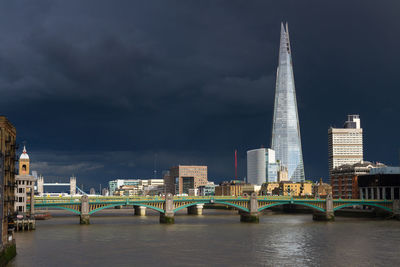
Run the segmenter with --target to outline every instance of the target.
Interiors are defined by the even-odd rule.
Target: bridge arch
[[[288,204],[303,206],[305,206],[321,212],[325,212],[325,209],[322,208],[312,204],[308,203],[301,202],[297,202],[291,203],[289,199],[287,202],[285,202],[273,203],[262,207],[258,209],[259,212],[265,209],[267,209],[271,207]]]
[[[205,201],[198,201],[186,204],[175,209],[174,208],[174,212],[176,212],[182,209],[197,205],[198,204],[220,204],[229,206],[247,212],[249,212],[249,209],[233,203],[223,201],[219,201],[215,199],[213,201],[209,200]]]
[[[372,203],[365,203],[359,202],[361,203],[348,203],[341,205],[338,206],[334,208],[334,211],[340,210],[340,209],[353,206],[356,205],[362,205],[376,207],[391,213],[393,210],[389,208],[378,204]]]
[[[54,205],[56,206],[46,206],[46,208],[54,208],[66,210],[72,212],[76,214],[80,214],[80,211],[78,210],[76,210],[69,208],[61,206]],[[40,209],[42,207],[38,206],[34,208]]]
[[[102,210],[105,209],[117,206],[141,206],[152,209],[161,213],[162,213],[166,212],[162,209],[149,205],[141,203],[116,203],[118,204],[113,204],[105,205],[96,209],[90,211],[89,214],[90,215]]]

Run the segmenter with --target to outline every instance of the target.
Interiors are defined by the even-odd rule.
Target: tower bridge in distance
[[[105,209],[120,206],[133,206],[135,210],[135,215],[145,216],[147,207],[160,213],[160,223],[174,223],[174,214],[179,211],[186,208],[189,214],[202,215],[202,211],[204,204],[219,204],[229,206],[239,210],[241,222],[259,222],[259,215],[262,210],[276,206],[288,204],[308,207],[314,210],[313,217],[314,220],[333,221],[335,216],[334,212],[343,208],[359,205],[371,206],[379,209],[385,211],[393,217],[400,218],[400,205],[399,200],[376,200],[354,199],[333,199],[330,195],[325,199],[316,198],[312,199],[285,197],[257,196],[255,193],[250,196],[238,196],[240,197],[225,196],[185,197],[169,195],[165,196],[137,197],[90,197],[86,195],[79,197],[35,197],[33,201],[27,205],[33,215],[35,207],[40,208],[54,208],[67,210],[80,216],[80,224],[90,224],[90,215]]]
[[[37,191],[40,197],[44,195],[44,186],[48,187],[48,186],[52,187],[53,186],[58,187],[63,186],[68,187],[70,188],[69,193],[72,196],[79,194],[85,195],[86,193],[78,187],[77,188],[76,181],[76,177],[74,176],[70,177],[70,179],[69,183],[63,182],[65,183],[59,182],[49,183],[44,182],[44,178],[42,176],[37,178]]]

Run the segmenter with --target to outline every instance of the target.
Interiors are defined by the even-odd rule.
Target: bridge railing
[[[165,201],[165,196],[129,196],[131,197],[123,196],[100,196],[98,197],[89,197],[89,202],[93,203],[110,202],[134,202],[157,201]],[[249,200],[250,196],[174,196],[174,201],[191,201],[212,200],[210,199],[219,200],[228,200],[232,201]],[[35,196],[35,203],[39,204],[52,203],[80,203],[81,198],[80,196],[64,197],[39,197]],[[313,198],[295,198],[288,196],[258,196],[257,199],[259,201],[285,201],[289,200],[293,201],[312,202],[318,201],[319,202],[326,201],[325,199]],[[385,199],[379,200],[355,199],[333,199],[333,202],[338,203],[355,203],[355,205],[362,203],[391,203],[394,201]]]

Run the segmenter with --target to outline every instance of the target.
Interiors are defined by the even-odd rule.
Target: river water
[[[160,225],[158,213],[148,212],[149,216],[143,217],[132,216],[133,210],[117,210],[109,209],[91,216],[91,225],[79,225],[79,217],[57,211],[52,219],[45,221],[37,221],[37,227],[35,231],[15,233],[18,254],[9,266],[190,266],[363,266],[400,266],[400,221],[357,218],[336,218],[336,222],[313,222],[311,214],[275,214],[269,213],[261,215],[259,224],[250,224],[240,223],[237,211],[219,210],[205,210],[202,216],[186,215],[183,211],[175,216],[175,225]]]

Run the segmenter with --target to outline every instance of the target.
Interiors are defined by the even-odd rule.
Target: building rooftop
[[[367,170],[369,170],[375,168],[379,168],[386,167],[386,165],[382,163],[377,162],[375,163],[367,161],[361,161],[354,164],[345,164],[337,167],[332,170],[332,174],[333,173],[339,172],[340,173],[348,171]]]
[[[377,174],[400,174],[400,167],[394,167],[386,166],[384,167],[374,168],[370,170],[370,174],[372,175]]]

